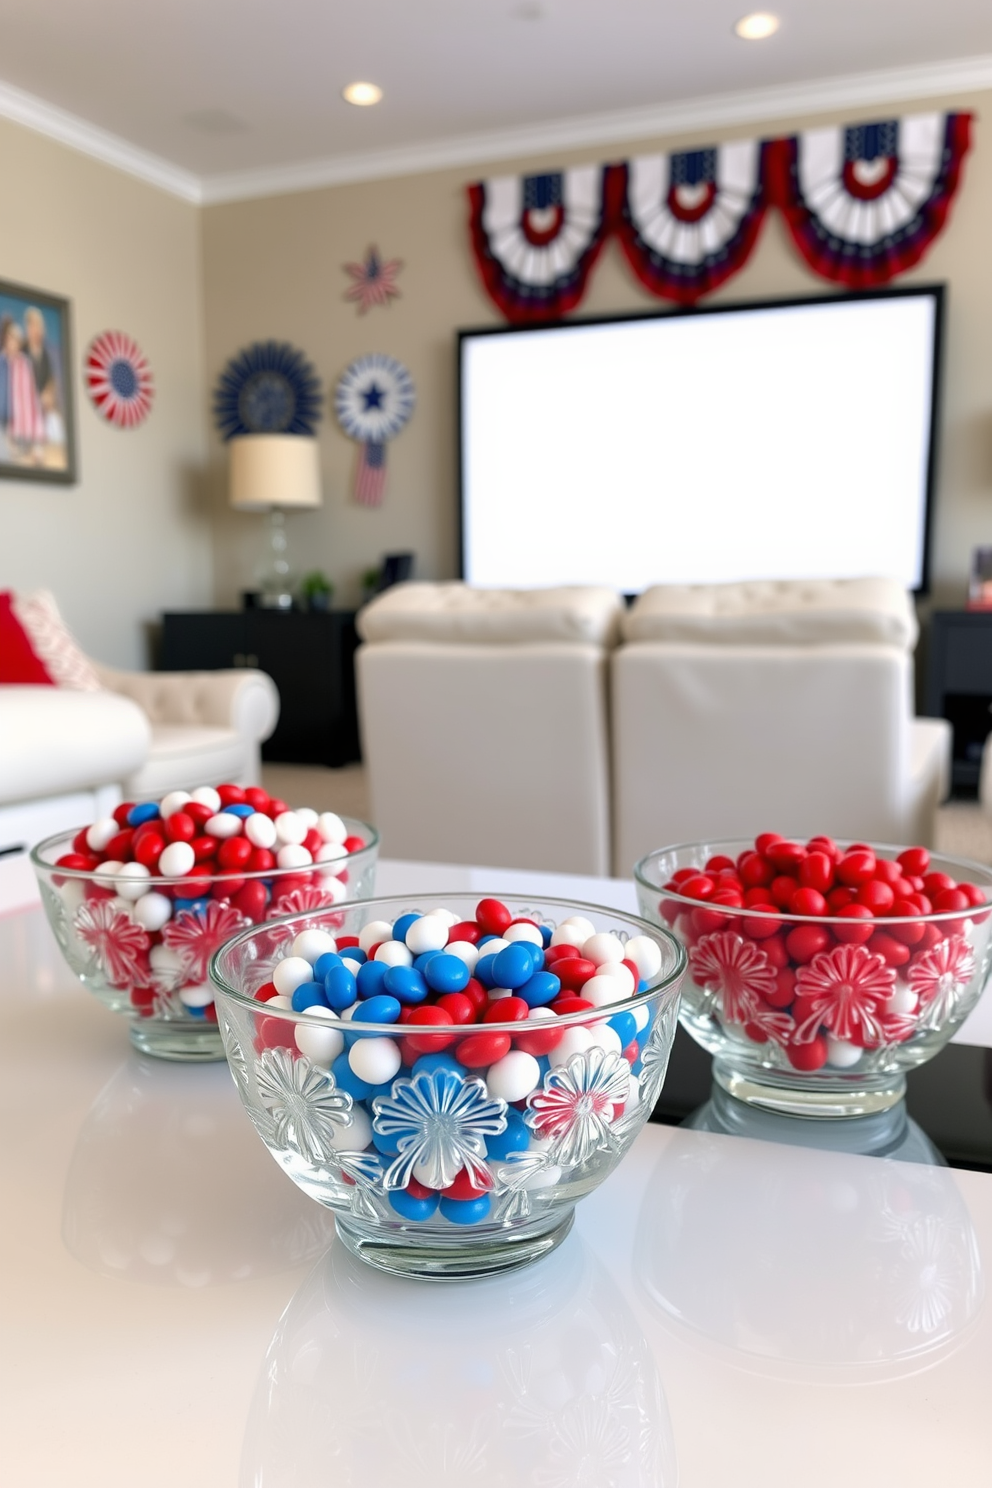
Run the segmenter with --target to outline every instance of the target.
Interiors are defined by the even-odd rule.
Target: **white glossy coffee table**
[[[992,1273],[992,1176],[662,1127],[648,1126],[617,1173],[579,1206],[574,1231],[554,1255],[517,1275],[444,1287],[398,1281],[361,1268],[334,1240],[332,1220],[282,1176],[245,1119],[225,1066],[175,1067],[131,1053],[125,1028],[69,977],[37,906],[0,916],[0,1483],[16,1488],[336,1488],[340,1485],[540,1488],[727,1488],[837,1488],[838,1484],[987,1486],[992,1476],[992,1318],[986,1293]],[[632,888],[615,882],[382,863],[381,893],[467,887],[555,892],[631,908]]]

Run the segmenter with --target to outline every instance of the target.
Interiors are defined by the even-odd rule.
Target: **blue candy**
[[[316,1006],[328,1007],[329,1005],[324,994],[324,990],[321,984],[317,982],[305,982],[296,988],[292,995],[291,1004],[294,1011],[303,1012],[308,1008]]]
[[[385,976],[389,969],[385,963],[374,961],[366,961],[358,970],[355,978],[359,997],[366,999],[382,992]]]
[[[401,1008],[399,1001],[393,996],[381,994],[372,997],[364,1001],[360,1009],[360,1021],[387,1024],[395,1023],[399,1019]]]
[[[357,1100],[366,1100],[375,1088],[359,1078],[354,1072],[349,1064],[347,1050],[338,1055],[331,1065],[331,1071],[336,1085]]]
[[[378,1151],[386,1156],[397,1156],[399,1151],[396,1137],[386,1137],[377,1132],[373,1128],[372,1139],[373,1144]]]
[[[434,991],[440,994],[459,992],[466,987],[470,978],[469,970],[465,962],[455,955],[438,952],[430,957],[430,962],[423,972],[429,987]]]
[[[423,974],[429,962],[440,953],[436,950],[430,950],[419,954],[415,956],[412,964],[415,969]]]
[[[343,966],[342,958],[334,952],[324,952],[318,958],[314,966],[314,974],[315,978],[322,981],[330,970],[335,967]]]
[[[330,968],[324,979],[325,994],[328,1006],[339,1013],[357,1001],[357,991],[356,978],[343,966]]]
[[[441,1052],[436,1052],[419,1056],[412,1066],[412,1078],[422,1073],[432,1073],[438,1070],[446,1070],[463,1079],[467,1073],[467,1069],[451,1055]]]
[[[383,990],[404,1004],[417,1004],[423,1002],[427,996],[428,988],[423,975],[412,966],[392,966],[387,969],[383,982]]]
[[[436,1193],[423,1198],[414,1197],[405,1190],[397,1190],[390,1193],[390,1205],[402,1218],[412,1221],[422,1221],[432,1218],[438,1206],[438,1197]]]
[[[547,925],[542,925],[538,927],[542,937],[544,949],[549,946],[552,938],[552,928]]]
[[[159,818],[159,809],[157,803],[141,803],[132,807],[128,813],[127,820],[129,826],[136,827],[142,824]]]
[[[490,1210],[490,1200],[488,1194],[484,1194],[474,1199],[460,1200],[443,1197],[438,1201],[441,1215],[453,1223],[460,1225],[470,1225],[478,1223],[488,1217]]]
[[[366,951],[356,946],[345,947],[339,954],[342,960],[356,963],[361,966],[366,963],[368,959]]]
[[[637,1035],[637,1026],[633,1014],[629,1012],[622,1012],[615,1015],[608,1020],[608,1024],[617,1034],[620,1039],[621,1048],[627,1048]]]
[[[497,953],[494,958],[493,967],[494,985],[517,990],[535,974],[534,961],[529,944],[525,942],[514,942]]]
[[[481,954],[482,947],[491,942],[500,938],[495,935],[490,933],[480,937],[476,944]]]
[[[485,1137],[485,1143],[488,1157],[492,1160],[504,1160],[512,1153],[526,1150],[529,1146],[531,1135],[520,1112],[511,1107],[506,1112],[507,1122],[506,1129],[497,1135]]]
[[[394,940],[401,941],[405,943],[406,935],[411,925],[417,920],[422,917],[419,913],[408,913],[398,917],[394,923],[392,935]]]
[[[175,899],[175,908],[177,913],[184,910],[195,914],[205,912],[206,908],[212,901],[206,897],[191,899]]]
[[[246,818],[255,813],[255,808],[246,803],[234,803],[223,807],[222,811],[242,818]]]
[[[497,985],[494,970],[494,966],[496,959],[495,955],[482,955],[477,962],[473,975],[485,988],[489,989]]]
[[[560,978],[552,972],[542,970],[536,972],[517,989],[517,994],[533,1008],[547,1005],[557,997],[561,988]]]

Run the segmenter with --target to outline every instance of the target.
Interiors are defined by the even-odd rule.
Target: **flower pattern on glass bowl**
[[[370,1219],[379,1218],[382,1213],[381,1195],[383,1184],[384,1161],[377,1153],[346,1151],[337,1151],[334,1157],[334,1162],[339,1171],[342,1181],[339,1196],[351,1209],[356,1216]]]
[[[338,884],[339,893],[328,887],[309,885],[292,890],[278,898],[274,896],[265,916],[266,920],[273,920],[287,915],[311,912],[328,908],[343,901],[346,892],[338,880],[332,880]]]
[[[225,941],[252,922],[230,904],[212,901],[205,906],[194,910],[182,910],[162,929],[162,942],[178,955],[184,980],[194,984],[204,984],[208,979],[210,959]]]
[[[495,1217],[502,1221],[523,1218],[532,1212],[533,1204],[532,1189],[546,1188],[556,1182],[561,1170],[550,1162],[547,1151],[531,1149],[510,1154],[506,1159],[494,1165],[495,1192],[498,1196],[494,1212]]]
[[[975,969],[976,962],[973,948],[963,936],[958,935],[939,942],[910,968],[909,985],[919,998],[919,1013],[916,1026],[922,1029],[939,1028],[950,1015],[966,989]]]
[[[474,1077],[467,1079],[448,1069],[438,1069],[395,1081],[390,1095],[373,1098],[373,1130],[381,1136],[395,1138],[399,1153],[383,1177],[386,1190],[406,1188],[413,1176],[432,1189],[447,1188],[464,1168],[475,1188],[489,1191],[493,1186],[493,1176],[486,1162],[485,1138],[505,1131],[507,1104],[503,1099],[490,1097],[483,1081]]]
[[[255,1065],[255,1081],[260,1099],[272,1120],[272,1137],[275,1143],[294,1152],[311,1164],[323,1164],[333,1156],[336,1130],[351,1124],[352,1096],[336,1086],[333,1076],[310,1063],[305,1057],[296,1057],[284,1048],[265,1049]]]
[[[147,954],[150,944],[148,933],[132,920],[127,912],[118,908],[112,900],[99,899],[83,902],[76,911],[74,925],[77,936],[90,950],[93,961],[110,985],[121,989],[148,984],[150,977]]]
[[[549,1141],[548,1153],[551,1162],[565,1169],[583,1164],[595,1151],[617,1146],[611,1127],[615,1107],[625,1105],[629,1089],[629,1066],[621,1055],[594,1046],[587,1051],[572,1055],[565,1065],[553,1067],[544,1077],[543,1086],[529,1097],[526,1120],[537,1137]]]
[[[821,1025],[829,1029],[835,1038],[875,1047],[885,1040],[885,1006],[895,990],[895,972],[880,955],[856,944],[842,944],[817,955],[806,965],[800,967],[796,975],[797,1005],[800,998],[803,1002],[802,1016],[797,1019],[793,1038],[796,1043],[812,1042]]]
[[[711,1005],[719,1008],[724,1022],[743,1024],[753,1022],[761,1010],[763,999],[776,990],[775,970],[765,952],[733,931],[719,931],[700,938],[689,954],[690,971],[694,980],[712,999]]]

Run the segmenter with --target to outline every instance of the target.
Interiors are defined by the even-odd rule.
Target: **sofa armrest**
[[[199,672],[121,672],[98,664],[96,669],[104,687],[130,698],[141,706],[153,724],[216,726],[230,728],[243,738],[261,743],[272,735],[279,717],[279,695],[273,680],[265,672],[249,669],[235,669]]]

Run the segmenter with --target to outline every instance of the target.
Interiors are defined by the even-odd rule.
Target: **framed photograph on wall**
[[[73,368],[68,300],[41,291],[0,280],[0,478],[63,484],[72,484],[78,479],[72,389]]]

